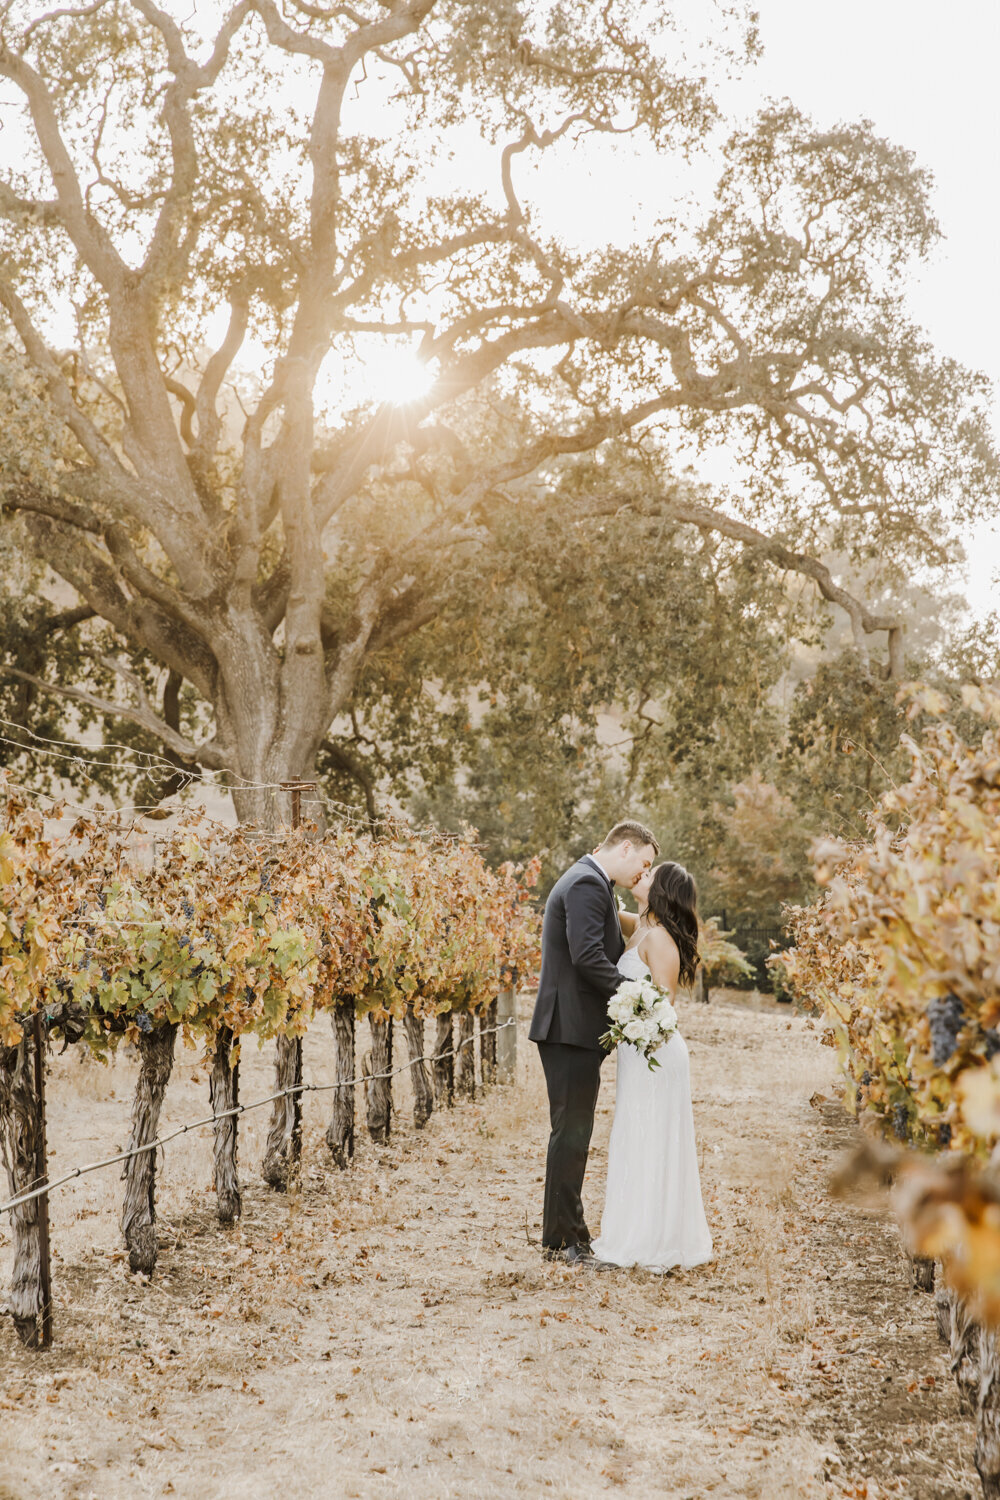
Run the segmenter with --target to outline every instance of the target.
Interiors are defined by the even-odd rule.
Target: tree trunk
[[[238,768],[245,781],[230,790],[239,823],[268,833],[299,826],[302,788],[316,785],[315,755],[324,732],[315,716],[319,702],[301,698],[287,712],[297,723],[284,722],[284,730],[295,729],[282,748],[276,742],[281,733],[279,660],[262,634],[250,640],[237,634],[228,653],[230,682],[216,708],[218,727],[239,746]],[[264,1180],[277,1191],[287,1191],[298,1172],[301,1154],[302,1092],[284,1093],[302,1084],[302,1038],[277,1037],[274,1092],[285,1094],[273,1103],[261,1169]],[[322,829],[326,825],[322,809],[310,798],[305,811],[306,820]]]
[[[214,1128],[214,1184],[217,1196],[218,1216],[221,1223],[230,1224],[240,1217],[242,1205],[237,1162],[238,1136],[238,1114],[216,1121]],[[218,1114],[237,1108],[239,1101],[239,1064],[232,1062],[233,1033],[227,1028],[221,1028],[217,1035],[210,1079],[210,1097],[213,1113]]]
[[[471,1100],[475,1098],[476,1080],[475,1055],[475,1022],[473,1014],[468,1010],[458,1013],[458,1037],[456,1045],[456,1065],[455,1088],[458,1095]]]
[[[926,1292],[933,1292],[935,1279],[935,1263],[933,1258],[920,1255],[914,1255],[909,1258],[911,1280],[914,1288]]]
[[[950,1348],[950,1369],[955,1378],[958,1389],[960,1409],[967,1415],[975,1415],[979,1402],[980,1373],[979,1368],[979,1327],[970,1314],[967,1306],[962,1299],[952,1294]]]
[[[302,1038],[279,1036],[276,1042],[274,1092],[283,1096],[274,1100],[261,1170],[265,1181],[277,1191],[287,1191],[298,1168],[301,1151],[301,1119],[302,1097],[298,1087],[302,1082]]]
[[[497,1022],[501,1029],[496,1036],[497,1056],[497,1081],[503,1084],[515,1084],[517,1077],[517,997],[513,988],[506,988],[500,992],[497,998]]]
[[[979,1346],[979,1399],[976,1417],[977,1437],[974,1459],[982,1484],[984,1500],[1000,1500],[1000,1338],[996,1330],[980,1329]]]
[[[437,1015],[433,1069],[435,1096],[438,1102],[451,1107],[454,1101],[454,1062],[453,1013],[449,1011]]]
[[[497,1002],[495,998],[488,1006],[480,1021],[480,1049],[483,1085],[495,1083],[497,1074],[497,1034],[495,1029],[497,1024]]]
[[[431,1116],[434,1102],[429,1069],[424,1059],[425,1029],[423,1018],[415,1016],[412,1004],[407,1007],[403,1022],[411,1065],[410,1070],[414,1096],[413,1115],[416,1128],[422,1128]]]
[[[38,1187],[43,1125],[42,1101],[36,1088],[34,1045],[26,1024],[25,1033],[17,1047],[0,1049],[0,1138],[11,1197]],[[42,1199],[33,1199],[10,1211],[13,1231],[14,1263],[8,1303],[20,1342],[33,1349],[46,1348],[50,1342],[45,1291]]]
[[[353,999],[340,999],[336,1003],[330,1015],[334,1039],[334,1080],[341,1086],[334,1092],[331,1118],[326,1133],[326,1141],[336,1165],[345,1170],[354,1153],[355,1114],[356,1106],[354,1078],[355,1074],[355,1012]]]
[[[939,1336],[944,1343],[950,1346],[953,1326],[953,1304],[956,1296],[943,1281],[939,1279],[935,1292],[935,1319]]]
[[[379,1145],[388,1143],[391,1131],[392,1098],[391,1079],[382,1075],[390,1073],[392,1069],[392,1019],[377,1020],[372,1014],[369,1018],[371,1035],[370,1066],[365,1089],[366,1097],[367,1127],[372,1141]]]
[[[157,1258],[155,1199],[156,1148],[143,1151],[126,1162],[122,1174],[126,1186],[121,1224],[129,1254],[129,1263],[131,1271],[151,1274]],[[177,1025],[165,1024],[139,1037],[140,1071],[133,1103],[131,1134],[127,1149],[132,1150],[146,1145],[156,1139],[161,1108],[173,1064]]]

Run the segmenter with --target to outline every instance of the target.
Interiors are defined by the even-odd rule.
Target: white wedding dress
[[[617,1046],[617,1081],[615,1111],[609,1146],[606,1195],[600,1235],[591,1248],[599,1259],[624,1267],[639,1266],[654,1270],[695,1266],[711,1260],[713,1245],[702,1202],[691,1099],[688,1049],[679,1031],[657,1050],[658,1068],[651,1070],[645,1057],[631,1044]],[[633,947],[625,950],[617,969],[628,979],[648,978],[650,971]]]

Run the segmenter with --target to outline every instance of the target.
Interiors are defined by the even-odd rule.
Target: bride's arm
[[[677,947],[670,935],[661,927],[652,927],[648,936],[639,946],[639,956],[649,967],[652,980],[666,990],[674,998],[678,982],[680,961]]]
[[[637,919],[636,915],[620,909],[618,915],[622,932],[626,939],[633,935],[636,927]]]

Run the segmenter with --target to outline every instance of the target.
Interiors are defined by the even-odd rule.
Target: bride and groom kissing
[[[599,1039],[608,1029],[608,1003],[624,980],[650,978],[673,998],[678,984],[691,984],[699,960],[695,881],[681,865],[668,861],[652,867],[660,848],[653,834],[639,822],[618,822],[594,853],[582,857],[553,885],[544,911],[540,984],[529,1035],[539,1050],[548,1093],[551,1130],[547,1153],[542,1238],[545,1256],[583,1268],[642,1267],[659,1271],[702,1264],[712,1258],[712,1242],[702,1203],[691,1102],[688,1051],[678,1031],[655,1051],[655,1069],[637,1046],[618,1045],[615,1111],[609,1147],[606,1195],[600,1236],[592,1245],[581,1199],[605,1052]],[[617,910],[614,885],[631,890],[640,909],[636,916]]]

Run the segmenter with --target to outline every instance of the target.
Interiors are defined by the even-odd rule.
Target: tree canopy
[[[821,549],[880,566],[883,585],[950,556],[955,528],[996,503],[996,463],[982,411],[982,382],[936,352],[905,312],[905,274],[936,238],[926,173],[864,122],[818,130],[788,102],[767,107],[751,126],[726,133],[709,80],[756,47],[751,13],[733,4],[709,65],[659,7],[578,0],[539,5],[451,0],[360,0],[353,5],[257,0],[205,7],[112,0],[48,11],[12,0],[0,17],[0,74],[21,100],[25,151],[0,180],[0,300],[9,328],[0,363],[3,507],[35,553],[72,590],[72,605],[113,633],[97,667],[118,690],[79,689],[22,663],[18,682],[129,721],[183,764],[228,771],[240,816],[268,822],[281,814],[281,781],[310,776],[339,746],[329,735],[391,652],[453,611],[467,577],[518,569],[522,537],[557,513],[569,527],[612,515],[670,558],[678,525],[728,539],[756,561],[801,573],[850,617],[862,672],[871,636],[887,632],[889,672],[901,670],[903,618],[873,609],[834,578]],[[655,231],[642,242],[582,252],[546,228],[545,206],[529,201],[529,161],[575,150],[593,136],[640,141],[651,165],[643,185],[663,205]],[[358,353],[377,343],[415,351],[428,376],[423,394],[404,404],[358,405],[347,391]],[[726,446],[741,476],[721,501],[676,481],[678,455]],[[672,185],[672,169],[700,150],[722,158],[714,200],[695,210]],[[484,182],[456,187],[437,166],[471,137],[493,165]],[[629,466],[605,483],[600,458],[614,444],[629,451]],[[160,667],[145,681],[129,651]]]

